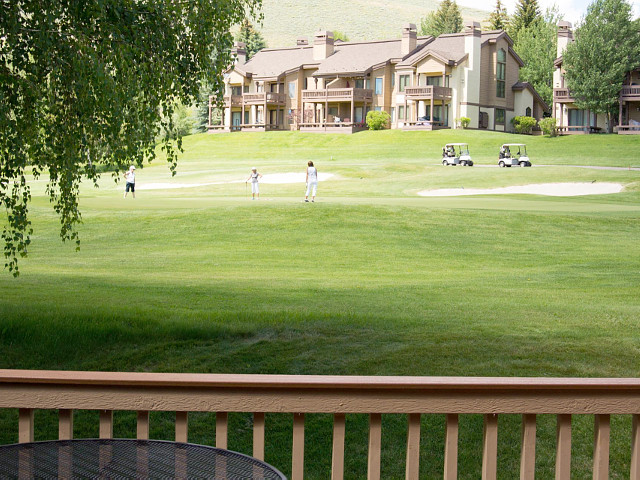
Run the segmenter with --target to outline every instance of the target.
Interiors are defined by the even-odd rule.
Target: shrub
[[[537,122],[535,118],[527,116],[515,116],[511,121],[514,126],[516,133],[523,134],[531,134],[532,129],[536,126]]]
[[[458,120],[459,123],[462,129],[464,129],[468,127],[471,121],[472,120],[468,117],[460,117]]]
[[[371,111],[367,113],[366,120],[367,125],[370,130],[381,130],[389,127],[390,123],[390,116],[388,112],[382,111]]]
[[[545,135],[551,136],[555,136],[557,132],[556,129],[556,119],[552,117],[548,117],[541,119],[538,123],[541,129]]]

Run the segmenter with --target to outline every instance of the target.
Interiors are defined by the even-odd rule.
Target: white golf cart
[[[499,167],[510,167],[514,166],[527,167],[531,167],[532,165],[528,157],[525,144],[503,144],[500,149],[498,163]]]
[[[468,144],[464,143],[451,143],[445,145],[442,150],[442,164],[446,166],[450,165],[473,166],[473,162],[471,159],[469,152]]]

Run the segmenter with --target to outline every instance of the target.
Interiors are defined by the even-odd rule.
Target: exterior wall
[[[519,65],[515,58],[509,52],[509,45],[506,39],[500,39],[493,44],[488,42],[483,46],[482,57],[482,65],[483,73],[481,77],[480,95],[480,99],[479,103],[484,106],[493,106],[497,108],[503,108],[506,110],[514,111],[514,93],[511,88],[519,79]],[[497,76],[497,52],[502,48],[506,53],[505,92],[505,98],[498,98],[496,94]]]
[[[527,89],[522,89],[524,90],[514,92],[514,110],[506,113],[506,127],[507,131],[514,131],[511,119],[517,116],[522,116],[526,114],[527,107],[531,109],[531,116],[535,118],[536,113],[535,110],[535,101],[532,93]]]

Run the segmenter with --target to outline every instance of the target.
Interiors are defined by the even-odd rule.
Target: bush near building
[[[382,111],[371,111],[367,113],[366,120],[367,127],[371,130],[381,130],[390,127],[390,116],[388,112]]]
[[[533,128],[536,126],[537,122],[535,118],[528,116],[515,116],[511,121],[514,126],[516,133],[523,134],[531,134]]]

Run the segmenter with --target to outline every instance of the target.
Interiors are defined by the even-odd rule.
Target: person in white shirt
[[[318,174],[317,170],[312,161],[309,160],[306,175],[306,181],[307,187],[305,197],[305,202],[309,202],[308,198],[311,192],[312,197],[311,202],[314,202],[317,190],[318,180]]]
[[[252,196],[252,200],[256,200],[256,194],[258,199],[259,197],[259,192],[258,179],[262,177],[262,175],[258,173],[256,167],[253,167],[250,174],[245,183],[249,182],[250,181],[251,182]]]
[[[135,171],[136,167],[132,165],[127,172],[125,172],[124,176],[126,179],[126,184],[124,196],[125,199],[130,190],[134,199],[135,197]]]

